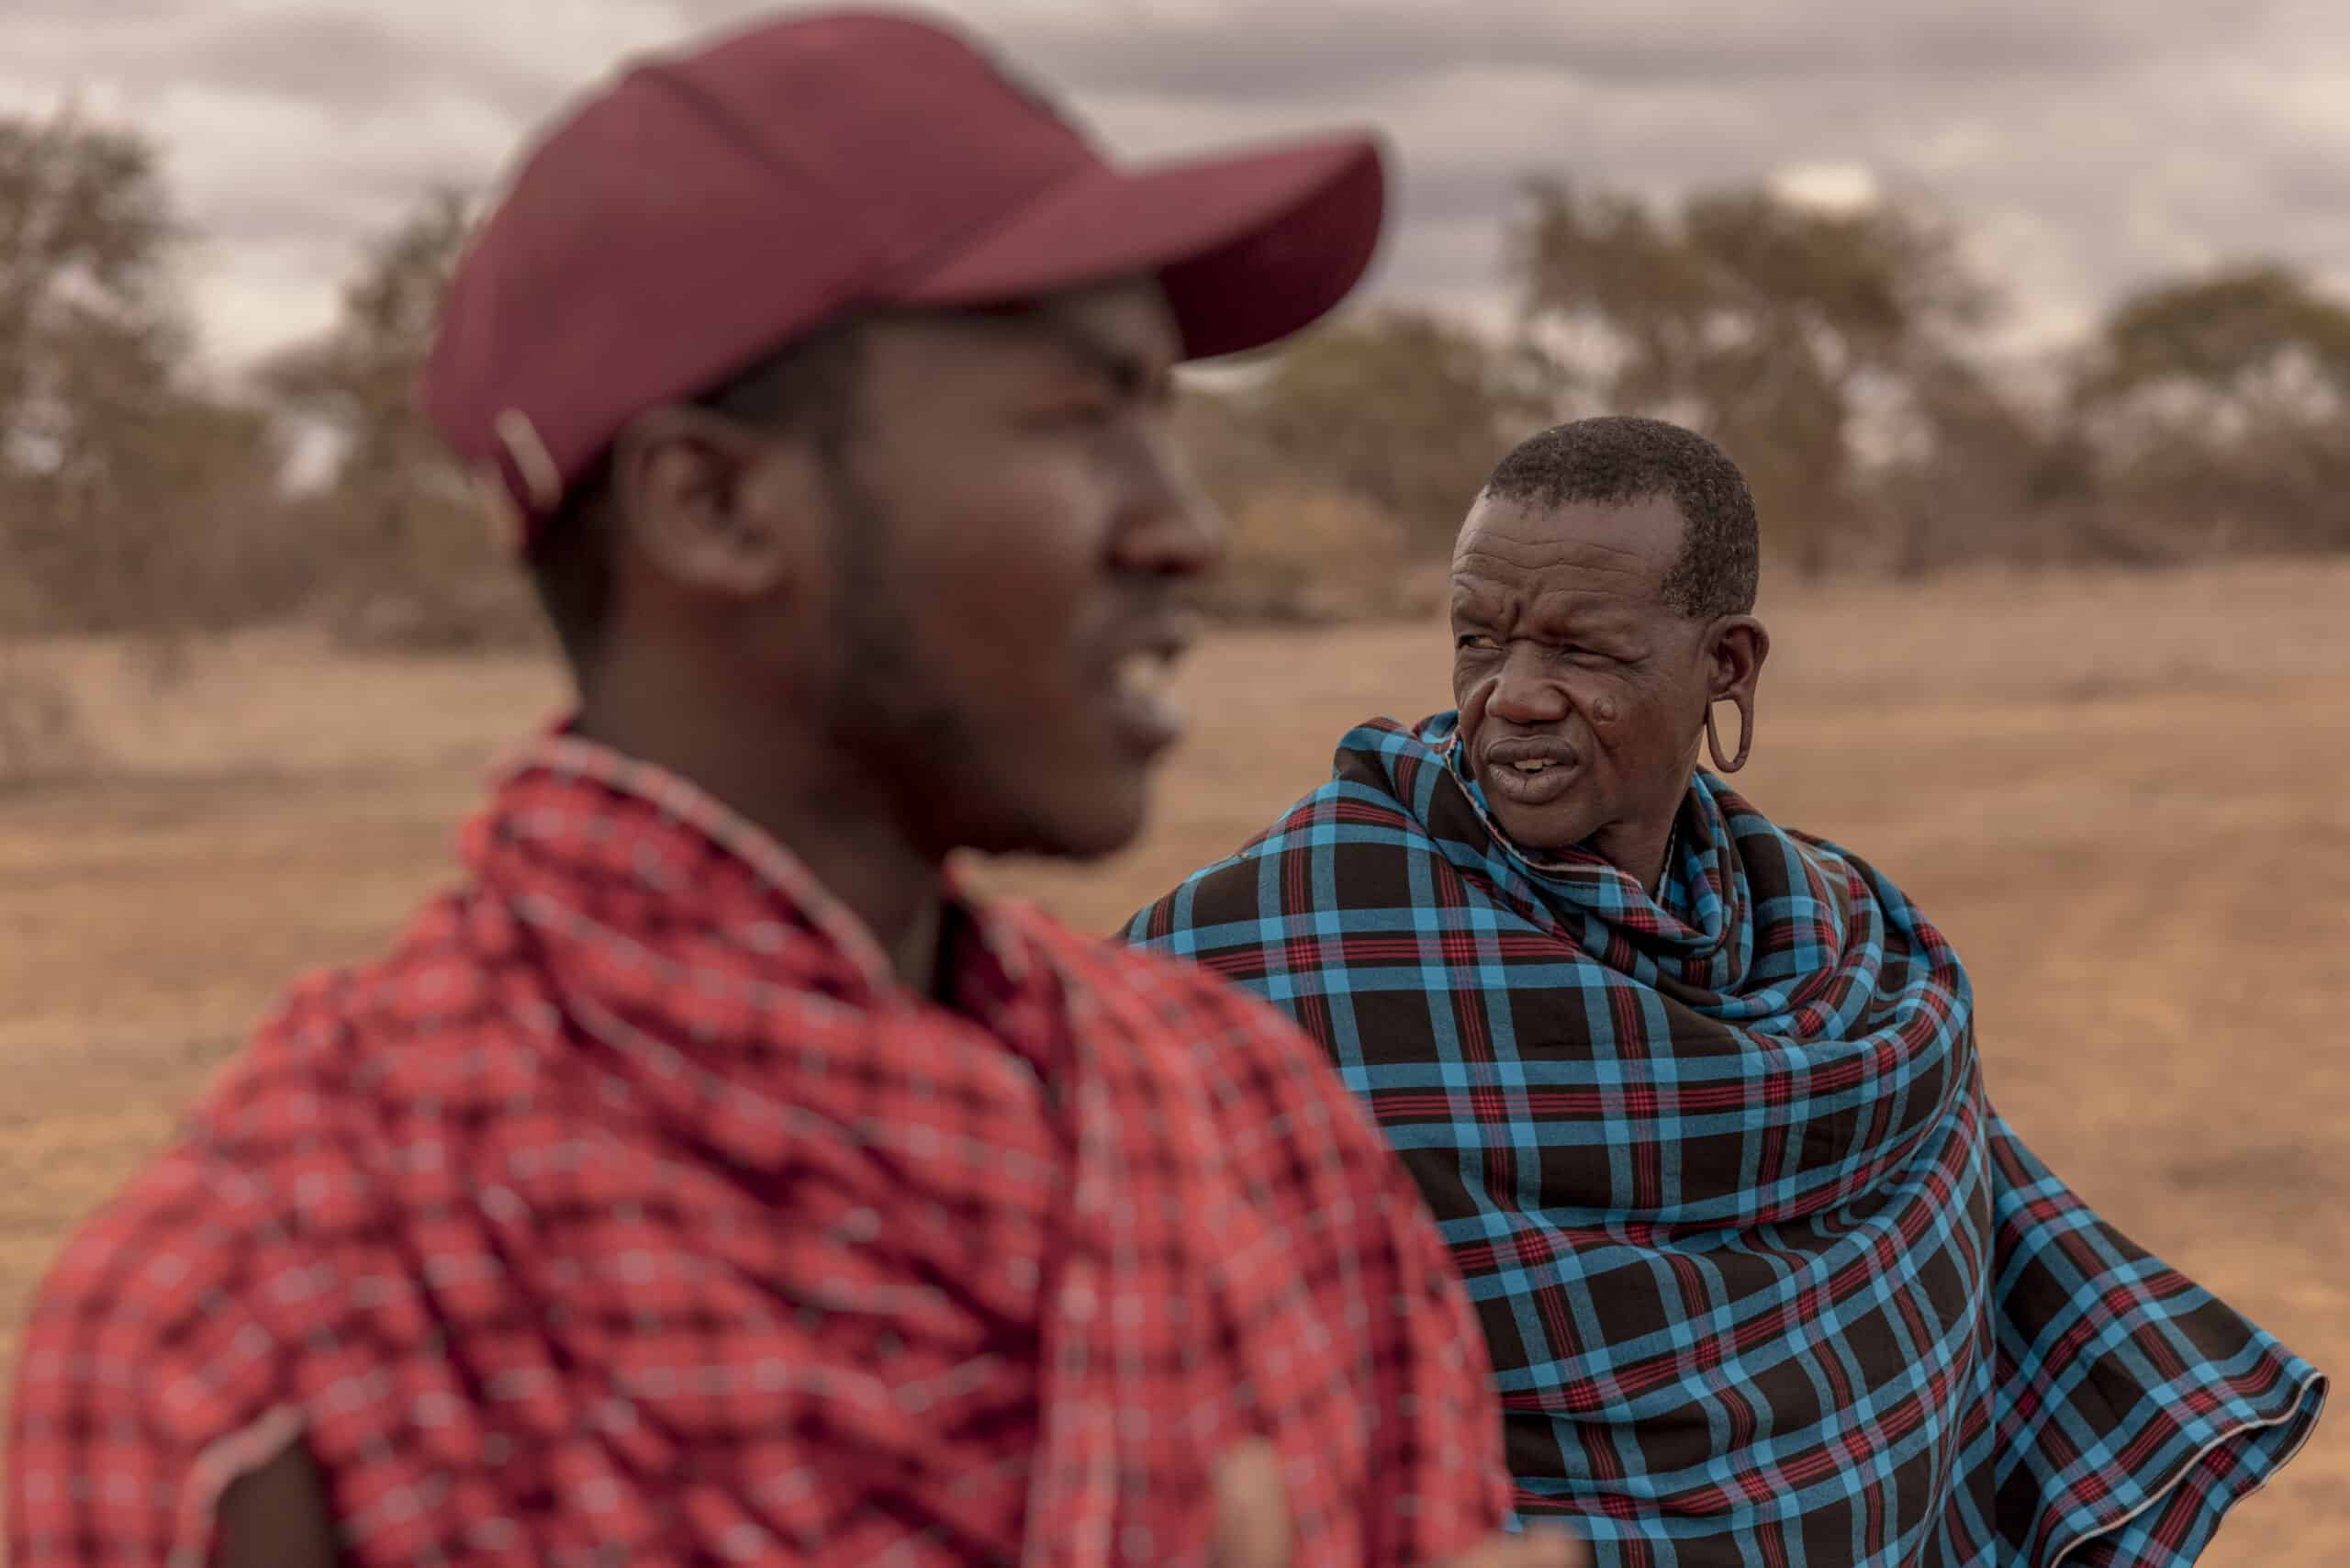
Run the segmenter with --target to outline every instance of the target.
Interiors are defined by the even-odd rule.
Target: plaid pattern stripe
[[[386,961],[299,986],[167,1154],[73,1242],[39,1295],[25,1342],[7,1471],[10,1559],[21,1568],[204,1562],[219,1488],[298,1437],[326,1474],[351,1562],[1091,1564],[1203,1562],[1214,1460],[1254,1432],[1282,1454],[1304,1562],[1405,1564],[1455,1551],[1491,1531],[1507,1506],[1500,1425],[1469,1306],[1416,1192],[1317,1053],[1276,1013],[1183,967],[1074,937],[1031,913],[954,904],[954,1009],[899,987],[876,946],[776,845],[677,779],[562,737],[526,758],[466,835],[470,882],[426,911]]]
[[[2299,1448],[2324,1394],[2313,1369],[2102,1223],[2025,1150],[1985,1101],[1972,1036],[1970,985],[1954,952],[1890,882],[1837,846],[1779,830],[1709,774],[1695,780],[1658,897],[1593,855],[1529,859],[1497,834],[1454,750],[1449,713],[1411,729],[1378,720],[1344,737],[1333,778],[1229,860],[1203,869],[1131,921],[1129,941],[1195,961],[1283,1006],[1325,1047],[1420,1183],[1476,1303],[1505,1405],[1519,1513],[1577,1515],[1607,1562],[1650,1568],[1936,1568],[2188,1563],[2224,1511]]]

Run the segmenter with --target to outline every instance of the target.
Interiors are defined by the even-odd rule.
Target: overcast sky
[[[1501,319],[1507,307],[1498,236],[1517,181],[1537,171],[1667,195],[1695,185],[1774,179],[1834,200],[1876,185],[1919,188],[1945,204],[1975,236],[1981,265],[2013,297],[2019,339],[2047,341],[2076,329],[2114,293],[2151,276],[2256,252],[2301,262],[2333,282],[2350,281],[2350,5],[2341,0],[950,0],[936,8],[980,28],[1062,95],[1117,151],[1135,156],[1360,120],[1383,127],[1400,155],[1402,203],[1376,288]],[[229,367],[326,324],[357,247],[434,182],[487,185],[527,129],[620,60],[767,10],[741,0],[0,0],[0,112],[45,111],[68,95],[156,136],[184,213],[205,236],[192,268],[197,317],[214,363]]]

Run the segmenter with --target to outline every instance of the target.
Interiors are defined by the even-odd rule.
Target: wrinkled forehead
[[[1472,507],[1457,539],[1451,571],[1456,593],[1593,594],[1613,599],[1662,602],[1662,588],[1682,551],[1688,526],[1670,497],[1643,498],[1626,502],[1571,501],[1556,504],[1483,496]]]

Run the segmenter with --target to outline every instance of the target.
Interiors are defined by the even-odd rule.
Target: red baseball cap
[[[911,15],[819,12],[768,23],[685,56],[640,63],[543,137],[453,275],[422,389],[427,412],[500,506],[520,548],[636,412],[701,393],[845,311],[865,308],[985,306],[1143,274],[1160,277],[1191,358],[1260,347],[1314,321],[1342,299],[1370,264],[1382,224],[1385,184],[1377,142],[1360,134],[1131,172],[1113,167],[1058,114],[961,36]]]

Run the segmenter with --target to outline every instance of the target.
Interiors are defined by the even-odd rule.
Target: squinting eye
[[[1490,636],[1480,633],[1466,633],[1457,636],[1456,646],[1461,649],[1474,649],[1480,651],[1491,651],[1498,646]]]

